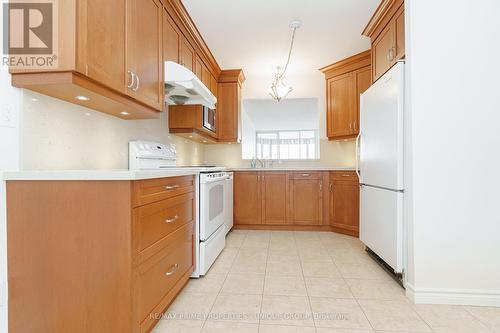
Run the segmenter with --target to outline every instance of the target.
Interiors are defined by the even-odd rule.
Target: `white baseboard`
[[[439,304],[458,305],[489,306],[500,307],[500,291],[496,290],[480,290],[458,289],[419,288],[415,288],[412,284],[407,283],[405,287],[406,289],[406,296],[416,304]]]

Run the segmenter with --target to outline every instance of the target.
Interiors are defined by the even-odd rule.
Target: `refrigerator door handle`
[[[356,138],[356,149],[355,153],[356,155],[356,159],[355,170],[359,180],[361,181],[360,175],[359,164],[360,161],[358,160],[360,159],[359,155],[360,141],[361,135],[361,131],[359,131],[359,133],[357,137]]]

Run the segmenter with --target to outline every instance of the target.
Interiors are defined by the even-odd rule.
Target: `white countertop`
[[[191,175],[196,175],[200,172],[192,169],[186,170],[181,170],[177,169],[173,170],[159,170],[133,171],[122,169],[124,170],[58,170],[36,171],[16,171],[0,173],[0,179],[7,180],[77,180],[137,180],[158,178]]]
[[[263,168],[259,168],[261,167],[255,168],[248,167],[234,168],[228,168],[228,171],[355,171],[355,168],[351,167],[343,167],[321,166],[313,166],[291,167],[283,167],[275,166],[277,167]]]

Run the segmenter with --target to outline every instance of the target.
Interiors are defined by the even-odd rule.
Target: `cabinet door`
[[[354,78],[352,73],[346,74],[329,79],[327,85],[328,89],[327,94],[327,129],[329,138],[338,138],[352,135],[354,133],[353,126],[352,116],[355,112],[355,105],[353,87]]]
[[[331,182],[330,191],[330,218],[332,227],[334,227],[336,231],[345,233],[350,235],[357,236],[359,235],[359,183],[354,180],[337,180],[333,179]]]
[[[288,184],[286,172],[262,172],[261,180],[262,208],[262,223],[274,225],[279,224],[287,224],[287,192]]]
[[[195,52],[193,48],[185,37],[182,36],[181,41],[180,61],[182,65],[189,69],[189,70],[194,71],[195,63]]]
[[[238,142],[239,128],[240,98],[239,85],[236,83],[220,83],[218,86],[217,119],[217,132],[219,141],[224,142]]]
[[[164,61],[171,61],[179,63],[180,55],[180,47],[181,33],[165,9],[163,15],[163,57]]]
[[[77,67],[79,72],[104,85],[117,91],[125,93],[127,81],[125,58],[126,15],[126,2],[123,0],[111,0],[107,1],[91,0],[83,0],[79,2],[79,11],[80,15],[78,37],[78,42]]]
[[[128,12],[128,26],[129,32],[127,40],[127,50],[129,66],[132,72],[136,73],[136,81],[134,86],[129,90],[132,97],[158,110],[163,110],[163,90],[162,55],[163,51],[162,46],[162,31],[163,25],[162,18],[163,8],[159,0],[128,0],[129,7]]]
[[[234,222],[236,225],[241,224],[261,224],[261,187],[260,176],[258,172],[234,172]]]
[[[366,91],[371,85],[371,68],[369,65],[368,67],[355,71],[356,83],[356,106],[354,109],[354,113],[352,117],[353,119],[353,128],[356,135],[359,133],[359,126],[360,104],[360,95]]]
[[[290,181],[290,210],[292,223],[296,225],[322,225],[322,179],[294,179]]]
[[[396,59],[395,42],[395,31],[394,22],[390,22],[388,25],[372,43],[372,55],[373,77],[373,81],[375,81],[383,75],[394,64]]]
[[[216,79],[212,74],[211,77],[210,89],[214,95],[215,96],[217,97],[218,96],[217,92],[217,88],[218,84]]]
[[[405,56],[405,33],[404,10],[404,6],[401,6],[400,8],[395,15],[395,24],[396,34],[395,32],[396,40],[396,57],[398,60],[404,58]]]
[[[202,80],[203,70],[203,64],[200,58],[198,57],[196,57],[195,65],[194,70],[195,75],[201,80]]]
[[[202,69],[202,77],[201,79],[205,86],[210,89],[211,83],[211,74],[207,67],[203,64]]]

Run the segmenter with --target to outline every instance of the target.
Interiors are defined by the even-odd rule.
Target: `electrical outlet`
[[[10,104],[6,104],[0,107],[0,127],[12,127],[12,128],[16,127],[17,123],[16,114],[14,106]]]

